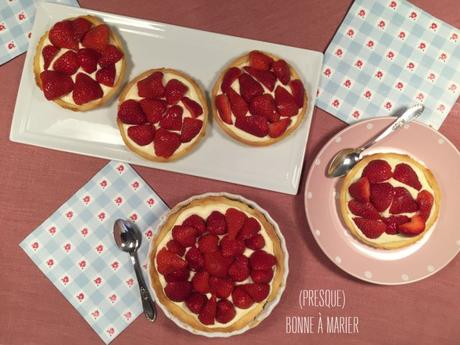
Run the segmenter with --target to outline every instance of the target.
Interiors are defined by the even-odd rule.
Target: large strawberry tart
[[[117,91],[123,82],[126,66],[124,50],[120,38],[99,18],[87,15],[75,18],[71,18],[55,23],[41,38],[37,46],[34,61],[34,72],[36,83],[43,92],[46,99],[52,101],[65,108],[76,111],[85,111],[99,107],[108,101]]]
[[[212,105],[215,120],[227,134],[238,141],[249,145],[258,146],[270,145],[283,139],[295,130],[301,123],[307,108],[307,99],[304,87],[299,74],[284,60],[268,53],[257,51],[253,51],[236,59],[227,66],[216,82],[212,91]]]
[[[119,98],[120,102],[117,121],[120,132],[125,143],[133,152],[146,159],[163,162],[175,160],[189,153],[199,142],[204,136],[207,123],[208,111],[206,100],[204,93],[197,83],[189,76],[182,72],[167,68],[147,70],[130,82],[124,89]]]
[[[350,231],[357,239],[375,248],[388,249],[402,248],[416,242],[430,230],[437,219],[440,205],[440,190],[432,172],[423,165],[409,156],[395,153],[380,153],[367,156],[358,163],[346,176],[343,182],[340,193],[340,208],[343,220]]]
[[[206,335],[219,333],[223,334],[240,333],[258,324],[277,303],[284,289],[287,273],[287,255],[281,234],[270,218],[265,212],[239,198],[220,195],[205,195],[182,203],[172,210],[160,227],[158,235],[153,241],[151,246],[149,271],[152,285],[158,301],[163,309],[176,323],[193,332]]]

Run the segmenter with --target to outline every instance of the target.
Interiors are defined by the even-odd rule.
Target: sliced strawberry
[[[208,217],[206,221],[206,225],[207,231],[213,234],[218,235],[222,235],[226,233],[227,231],[227,227],[224,215],[218,211],[213,211]]]
[[[105,47],[101,52],[101,56],[98,62],[98,63],[101,67],[105,67],[111,65],[113,65],[123,58],[124,55],[122,51],[121,51],[116,47],[113,45],[109,44],[105,46]]]
[[[423,190],[418,193],[416,201],[419,208],[419,211],[420,215],[424,218],[425,222],[429,217],[433,205],[434,199],[433,195],[429,192],[425,190]]]
[[[248,278],[250,273],[249,262],[248,258],[243,255],[240,255],[236,257],[234,261],[230,266],[228,270],[228,274],[232,280],[236,282],[240,282],[244,281]]]
[[[137,82],[138,94],[140,97],[149,98],[160,98],[164,96],[165,90],[163,83],[163,72],[156,71],[147,77]]]
[[[185,303],[190,311],[195,314],[199,314],[204,306],[207,302],[207,297],[200,293],[194,292],[186,299]]]
[[[407,236],[415,236],[421,233],[425,230],[425,222],[424,218],[420,215],[414,215],[409,222],[401,224],[398,227],[399,232]]]
[[[264,116],[252,115],[247,117],[239,117],[236,119],[235,126],[240,129],[255,136],[260,137],[265,137],[268,133],[269,129],[267,120]]]
[[[228,98],[225,94],[221,94],[217,96],[216,95],[215,103],[219,114],[222,120],[223,121],[228,124],[232,125],[233,124],[232,117],[232,111],[229,99]]]
[[[43,58],[44,62],[44,70],[48,70],[49,67],[51,63],[54,58],[58,53],[60,50],[60,49],[52,45],[48,45],[43,48],[42,53]]]
[[[66,95],[71,92],[74,88],[74,83],[70,76],[54,71],[43,71],[40,75],[42,89],[47,100],[53,100],[61,97]]]
[[[239,231],[243,226],[247,218],[246,214],[234,208],[230,208],[226,210],[225,217],[226,222],[227,226],[228,238],[230,239],[234,239],[236,238]]]
[[[165,293],[168,297],[171,300],[177,302],[181,302],[186,300],[190,295],[192,291],[192,286],[190,282],[186,281],[180,281],[178,282],[172,282],[168,283],[164,289]]]
[[[272,65],[274,73],[279,80],[280,80],[282,84],[286,85],[289,83],[290,79],[290,71],[289,67],[285,61],[281,59],[276,61],[272,63]]]
[[[242,228],[239,232],[237,238],[241,240],[246,240],[254,236],[259,232],[261,228],[260,224],[256,219],[252,217],[248,217],[245,222]]]
[[[190,271],[186,268],[182,268],[184,269],[181,269],[169,272],[164,275],[165,279],[167,282],[171,282],[188,281],[189,275],[190,275]]]
[[[355,215],[368,219],[376,219],[374,220],[380,219],[380,214],[370,202],[362,203],[358,201],[354,200],[350,200],[348,203],[348,207],[351,212]]]
[[[375,239],[379,237],[386,231],[386,227],[385,223],[379,220],[373,220],[361,218],[353,218],[353,220],[357,226],[362,232],[365,236],[371,239]]]
[[[305,90],[303,84],[299,79],[294,79],[296,80],[291,80],[289,83],[289,87],[298,107],[301,108],[304,106],[305,92]]]
[[[55,24],[50,30],[48,37],[51,43],[55,46],[59,48],[65,48],[77,51],[79,46],[78,42],[75,36],[72,24],[72,22],[68,20],[64,20]]]
[[[257,250],[262,249],[265,245],[265,241],[263,236],[259,234],[256,234],[250,238],[245,240],[245,246],[253,250]]]
[[[156,123],[161,120],[161,119],[167,108],[166,103],[165,101],[157,99],[145,98],[140,100],[140,105],[146,117],[147,121],[148,122],[153,124]]]
[[[244,241],[235,239],[231,239],[227,236],[225,236],[221,239],[220,244],[220,248],[221,252],[224,257],[234,257],[240,255],[244,253],[245,247]]]
[[[200,271],[196,272],[192,279],[192,281],[193,289],[198,292],[204,294],[208,293],[210,291],[209,282],[209,273],[206,271]]]
[[[90,73],[90,74],[97,70],[97,63],[100,57],[100,54],[96,51],[92,49],[87,48],[83,48],[78,50],[77,55],[77,59],[79,64],[85,72]]]
[[[181,101],[185,107],[189,112],[192,117],[194,118],[199,117],[202,113],[203,115],[203,109],[199,103],[187,97],[183,97],[181,100]]]
[[[376,183],[383,182],[391,178],[392,176],[391,166],[385,160],[377,159],[369,162],[367,166],[364,169],[362,173],[362,177],[367,177],[370,183]]]
[[[370,186],[369,179],[366,177],[361,177],[359,180],[350,185],[348,190],[351,196],[357,200],[361,202],[368,202],[370,199]]]
[[[119,107],[118,113],[118,117],[120,121],[126,124],[143,124],[147,121],[144,113],[138,101],[132,100],[125,100]]]
[[[185,248],[193,246],[195,244],[197,235],[198,235],[198,231],[193,227],[181,225],[177,225],[173,227],[172,232],[172,236],[175,241],[176,241]]]
[[[198,249],[197,247],[193,246],[192,246],[187,252],[185,256],[186,261],[188,262],[189,268],[195,271],[200,271],[203,266],[205,262],[202,254]]]
[[[414,212],[418,210],[418,206],[416,202],[412,197],[410,193],[403,187],[394,187],[394,194],[393,201],[390,208],[390,213],[393,214],[405,213],[410,212]]]
[[[88,75],[84,73],[78,73],[76,77],[75,85],[72,96],[73,96],[73,100],[77,105],[81,105],[103,97],[103,91],[99,83],[93,79]]]
[[[155,133],[155,127],[149,124],[145,124],[143,125],[138,125],[130,126],[127,131],[127,136],[131,139],[137,144],[141,146],[144,146],[152,143],[154,139]]]
[[[268,70],[270,69],[273,62],[273,59],[265,54],[259,51],[254,50],[249,53],[249,63],[251,67],[256,69],[263,70]]]
[[[174,105],[168,109],[166,113],[160,121],[160,127],[164,128],[169,130],[180,131],[182,127],[182,122],[183,108],[177,105]]]
[[[183,256],[185,253],[185,248],[178,243],[178,242],[173,239],[169,241],[168,241],[166,245],[168,250],[173,253],[180,255],[178,256]]]
[[[77,41],[81,41],[81,40],[86,33],[90,30],[93,25],[91,22],[86,19],[82,17],[79,17],[71,21],[74,36]]]
[[[198,232],[200,234],[204,234],[206,231],[206,225],[204,219],[199,216],[195,214],[188,217],[188,218],[184,220],[183,225],[190,226],[194,227]]]
[[[268,121],[273,122],[278,121],[280,117],[276,110],[275,102],[271,94],[265,94],[254,97],[250,102],[249,105],[249,111],[254,115],[259,115],[265,117]]]
[[[262,250],[258,250],[253,252],[249,258],[249,260],[250,266],[252,270],[266,270],[271,269],[275,264],[276,266],[276,259],[273,255],[266,252]]]
[[[271,71],[265,70],[260,70],[248,66],[244,67],[244,68],[246,72],[247,72],[263,85],[268,89],[268,90],[273,91],[276,83],[276,77]]]
[[[84,47],[93,49],[99,52],[102,52],[109,42],[110,30],[108,26],[104,24],[101,24],[91,28],[83,37],[82,44]]]
[[[246,291],[244,287],[241,285],[235,287],[232,293],[232,300],[235,306],[241,309],[247,309],[251,307],[254,303],[254,301],[251,297]]]
[[[394,191],[393,187],[390,183],[384,182],[386,183],[379,183],[370,185],[370,200],[373,205],[378,212],[382,212],[388,208],[392,202],[394,195]],[[368,217],[363,217],[366,218]]]
[[[231,293],[233,290],[233,283],[231,279],[229,278],[210,277],[209,279],[209,283],[210,289],[211,294],[216,295],[216,297],[225,298],[229,297]]]
[[[255,270],[251,271],[251,279],[252,279],[254,283],[268,283],[272,280],[273,276],[273,270],[271,269],[267,269],[269,270]]]
[[[164,275],[170,272],[186,268],[188,263],[185,261],[176,254],[172,252],[165,248],[162,248],[156,255],[157,266],[158,272]]]
[[[203,121],[198,119],[188,117],[186,118],[185,118],[182,125],[181,136],[181,141],[184,143],[191,141],[193,138],[199,134],[203,125]]]
[[[79,66],[77,55],[74,51],[69,50],[63,54],[57,59],[55,61],[53,64],[53,69],[58,72],[69,75],[73,75],[78,70]]]
[[[228,69],[223,78],[221,86],[221,92],[226,93],[228,88],[231,87],[232,83],[241,75],[241,71],[240,69],[236,67],[231,67],[233,68]]]
[[[396,165],[393,175],[393,178],[401,182],[418,190],[419,190],[423,187],[422,186],[415,171],[412,168],[412,167],[407,164],[403,163],[400,163]]]
[[[201,323],[205,325],[210,325],[214,324],[214,320],[216,315],[217,304],[216,300],[216,296],[211,296],[211,297],[206,303],[202,309],[198,317]]]
[[[225,257],[218,251],[215,252],[209,253],[204,254],[204,266],[206,270],[210,275],[218,277],[226,277],[227,275],[228,269],[234,259],[229,257]]]
[[[203,253],[209,253],[217,251],[219,249],[218,247],[219,237],[213,234],[206,234],[202,236],[201,236],[198,241],[198,249]]]
[[[170,79],[167,83],[165,87],[165,94],[166,100],[168,105],[173,105],[180,101],[184,96],[188,90],[188,87],[177,79]]]
[[[268,134],[271,138],[275,138],[279,137],[284,134],[286,130],[290,125],[292,121],[291,118],[285,118],[278,121],[271,123],[268,124],[269,128],[269,130]]]
[[[226,94],[228,98],[230,105],[232,113],[238,118],[243,117],[247,114],[248,110],[248,106],[245,100],[237,93],[232,89],[234,88],[229,87]]]
[[[234,305],[229,301],[225,299],[221,299],[217,304],[216,315],[216,321],[217,321],[222,324],[225,324],[229,322],[235,318],[236,312]]]
[[[111,87],[113,87],[113,86],[115,82],[116,70],[114,65],[109,65],[105,67],[104,67],[97,71],[96,76],[96,80],[101,84]]]
[[[240,88],[240,93],[244,100],[249,103],[254,97],[262,95],[264,92],[263,88],[257,81],[252,78],[249,74],[243,73],[238,77]]]
[[[402,215],[395,215],[385,218],[383,218],[384,223],[387,225],[386,232],[388,234],[395,234],[399,233],[398,226],[401,224],[406,223],[410,221],[410,218],[406,216]]]
[[[178,134],[170,132],[160,127],[156,132],[154,140],[154,146],[155,154],[161,157],[168,158],[173,155],[173,154],[181,144],[180,136]]]
[[[295,99],[285,88],[281,86],[277,86],[275,90],[275,102],[277,107],[278,113],[282,116],[293,116],[297,115],[299,109]]]
[[[242,286],[244,289],[255,302],[261,302],[268,297],[268,295],[270,291],[270,287],[268,284],[262,283],[254,283],[250,284],[246,284]]]

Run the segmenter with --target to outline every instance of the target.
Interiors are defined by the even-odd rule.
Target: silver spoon
[[[327,177],[338,177],[343,176],[357,164],[362,158],[362,152],[397,130],[404,125],[415,119],[423,112],[424,108],[423,104],[416,104],[406,109],[406,111],[400,116],[395,121],[376,137],[370,140],[362,146],[357,148],[346,148],[341,150],[334,156],[329,164],[327,171]]]
[[[115,220],[113,231],[115,241],[118,247],[125,252],[129,253],[133,264],[136,276],[138,281],[143,308],[145,316],[147,319],[153,322],[156,318],[156,310],[155,303],[152,299],[146,286],[138,260],[137,251],[141,244],[142,236],[136,225],[130,221],[121,219]]]

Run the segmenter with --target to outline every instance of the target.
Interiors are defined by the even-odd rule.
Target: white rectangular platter
[[[322,53],[313,51],[197,30],[90,10],[43,2],[38,2],[35,21],[22,75],[14,113],[10,137],[12,141],[91,156],[123,161],[139,165],[224,181],[296,195],[298,189],[323,57]],[[268,147],[259,148],[242,145],[227,137],[211,120],[204,141],[189,155],[173,163],[155,163],[140,158],[126,148],[119,133],[116,123],[117,109],[117,98],[113,99],[107,106],[84,113],[65,110],[54,103],[46,101],[42,93],[35,84],[32,70],[33,56],[39,39],[53,23],[63,19],[88,14],[99,16],[120,34],[128,52],[128,81],[149,68],[169,67],[184,71],[200,82],[204,90],[210,90],[219,73],[231,59],[255,49],[264,50],[283,57],[300,72],[307,91],[309,101],[306,118],[298,130],[281,142]]]

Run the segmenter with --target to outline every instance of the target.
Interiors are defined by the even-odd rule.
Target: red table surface
[[[151,324],[141,316],[114,340],[113,344],[197,344],[201,342],[216,344],[268,344],[276,342],[286,344],[458,344],[460,340],[460,297],[460,262],[457,258],[441,271],[428,279],[404,286],[378,286],[360,281],[341,271],[323,254],[309,231],[304,209],[304,184],[308,169],[315,155],[329,138],[347,125],[315,107],[299,195],[293,196],[142,167],[134,167],[170,207],[192,195],[213,191],[222,191],[240,194],[259,203],[277,220],[285,236],[290,256],[290,273],[282,300],[268,319],[244,335],[228,339],[205,339],[182,330],[160,313],[157,323]],[[2,236],[0,258],[0,344],[102,344],[100,338],[22,251],[18,245],[26,236],[106,164],[104,160],[14,143],[8,139],[16,97],[25,56],[23,55],[0,67],[0,215]],[[81,7],[227,34],[315,50],[324,51],[352,1],[317,0],[249,1],[147,1],[143,0],[117,1],[102,0],[98,1],[80,0]],[[359,334],[285,334],[285,321],[287,316],[318,316],[318,311],[323,315],[359,316]],[[337,311],[312,307],[300,310],[297,301],[300,289],[344,289],[347,300],[346,309]],[[460,11],[456,0],[418,1],[414,4],[456,27],[460,27]],[[440,129],[456,146],[460,146],[460,104],[457,103]]]

